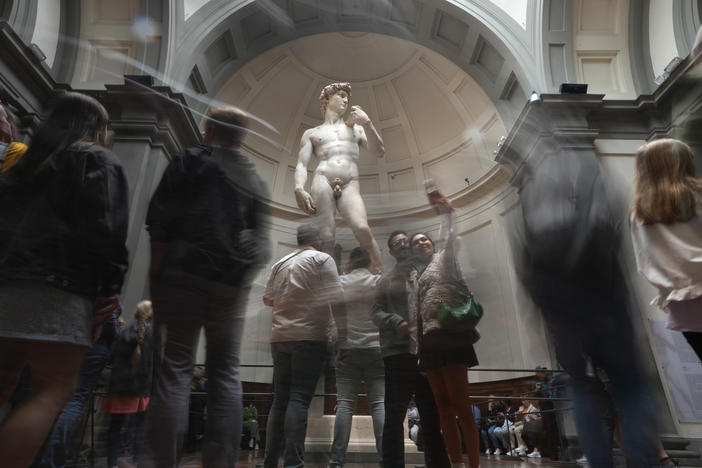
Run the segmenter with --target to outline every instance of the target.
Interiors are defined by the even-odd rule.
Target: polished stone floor
[[[544,467],[567,468],[577,468],[579,465],[572,463],[553,461],[544,458],[538,459],[528,458],[524,457],[521,461],[512,459],[506,460],[499,456],[493,456],[481,455],[481,468],[490,468],[494,467],[511,468],[526,468],[539,466]],[[261,464],[263,453],[260,451],[248,451],[242,452],[237,463],[237,468],[255,468],[257,464]],[[199,454],[185,456],[181,461],[180,468],[200,468],[201,466]],[[374,463],[345,463],[344,468],[377,468],[378,465]],[[306,468],[327,468],[327,464],[322,462],[310,462],[305,464]],[[407,468],[413,468],[418,465],[407,465]]]

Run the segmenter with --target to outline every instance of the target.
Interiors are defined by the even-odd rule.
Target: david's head
[[[348,103],[351,96],[351,84],[346,82],[347,83],[333,83],[328,85],[323,88],[319,99],[322,116],[325,116],[328,107],[335,112],[340,115],[344,113],[348,107]]]

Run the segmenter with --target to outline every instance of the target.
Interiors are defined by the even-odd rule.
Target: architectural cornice
[[[56,90],[70,90],[70,85],[56,83],[47,66],[36,57],[22,39],[6,21],[0,21],[0,94],[0,99],[6,100],[18,109],[21,115],[35,118],[41,115],[48,101]]]
[[[595,139],[625,139],[648,140],[662,136],[671,136],[676,129],[702,117],[702,55],[684,59],[667,80],[652,93],[632,100],[605,100],[604,95],[542,94],[539,100],[526,104],[494,159],[499,163],[511,165],[516,171],[512,183],[518,183],[526,161],[533,155],[556,149],[574,149],[591,147]]]
[[[200,142],[200,132],[191,112],[188,108],[182,94],[174,93],[169,87],[136,87],[132,85],[106,85],[106,89],[97,91],[93,90],[81,92],[94,96],[104,104],[110,115],[110,126],[121,140],[134,139],[149,139],[153,146],[163,146],[167,154],[171,155],[186,147],[195,145]]]

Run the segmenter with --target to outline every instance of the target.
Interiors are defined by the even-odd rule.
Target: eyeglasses
[[[406,238],[402,238],[391,242],[391,246],[394,248],[401,247],[399,246],[405,245],[409,245],[409,240]]]

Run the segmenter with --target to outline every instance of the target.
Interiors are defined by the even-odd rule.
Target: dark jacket
[[[150,396],[152,383],[153,359],[153,333],[151,325],[147,325],[141,351],[141,360],[132,372],[132,356],[137,344],[137,322],[132,322],[121,329],[114,343],[111,356],[112,360],[112,368],[109,386],[109,395],[114,396],[135,397]]]
[[[146,222],[153,243],[167,243],[167,249],[160,274],[182,273],[193,275],[215,282],[237,285],[245,274],[254,266],[265,263],[268,258],[268,229],[265,223],[267,210],[265,203],[269,197],[266,185],[249,159],[237,151],[229,149],[201,146],[190,148],[174,157],[167,168],[150,204]]]
[[[126,243],[128,220],[128,185],[122,166],[114,154],[98,145],[80,148],[73,147],[57,155],[55,159],[55,169],[48,170],[29,184],[9,184],[6,173],[0,177],[0,279],[4,282],[15,280],[40,281],[91,298],[101,295],[107,296],[120,291],[128,261]]]
[[[376,292],[372,312],[372,319],[379,329],[381,350],[383,357],[400,354],[409,353],[410,341],[408,337],[399,338],[396,333],[397,326],[404,321],[409,322],[409,309],[406,283],[409,268],[415,268],[409,260],[396,265],[392,270],[381,277],[376,286]]]

